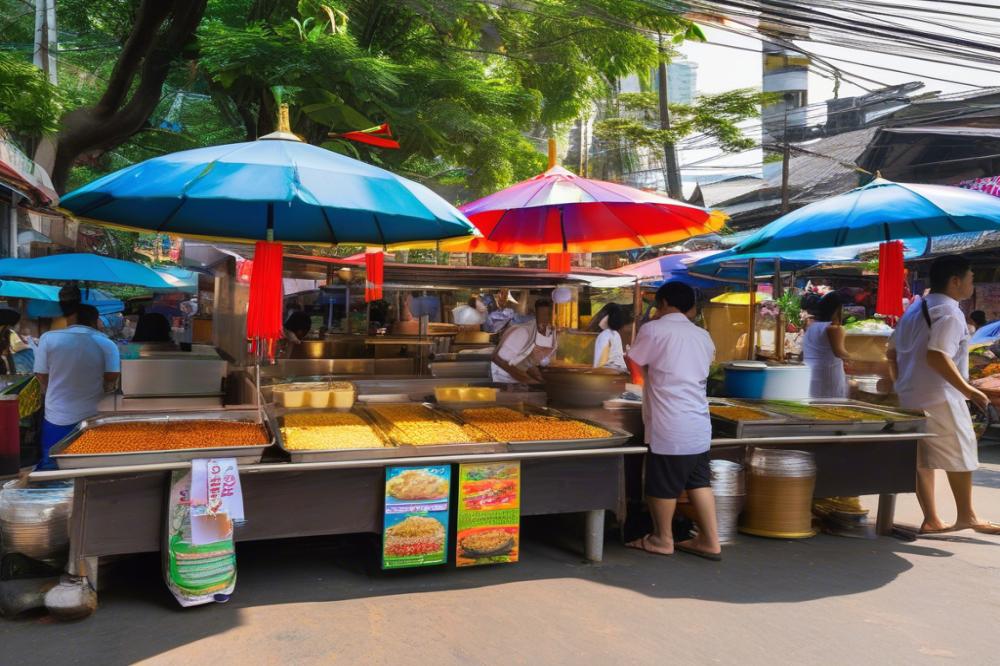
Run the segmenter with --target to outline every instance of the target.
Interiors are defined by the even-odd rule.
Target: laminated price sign
[[[419,467],[387,467],[386,474],[385,507],[383,541],[383,569],[391,569],[442,564],[447,561],[447,536],[448,530],[451,469],[450,465]]]
[[[467,463],[459,465],[459,477],[456,549],[456,567],[488,564],[517,562],[519,553],[520,496],[520,462],[500,462],[496,463]]]

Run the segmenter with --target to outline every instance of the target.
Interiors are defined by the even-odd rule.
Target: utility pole
[[[56,26],[56,0],[35,0],[35,25],[33,63],[44,72],[49,82],[55,86],[58,82],[57,63],[58,41]],[[54,139],[47,136],[42,138],[36,148],[33,160],[51,174],[55,161],[56,146]]]
[[[789,187],[790,165],[790,144],[788,134],[788,104],[786,100],[784,115],[784,126],[782,138],[783,154],[781,196],[781,213],[784,214],[788,212],[789,204]]]
[[[666,53],[662,34],[659,34],[659,46],[660,56],[658,68],[658,93],[660,124],[660,130],[671,130],[669,109]],[[670,197],[679,200],[683,200],[683,190],[676,149],[672,142],[665,141],[663,145],[664,155],[664,167],[668,192]]]

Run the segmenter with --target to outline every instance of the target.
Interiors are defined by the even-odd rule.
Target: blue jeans
[[[47,470],[56,469],[56,464],[49,458],[49,452],[52,447],[59,442],[75,428],[77,424],[63,425],[54,424],[43,418],[41,430],[41,460],[35,469],[42,470]]]

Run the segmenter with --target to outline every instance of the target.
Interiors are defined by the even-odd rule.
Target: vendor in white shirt
[[[541,384],[544,380],[539,368],[547,366],[555,356],[557,339],[555,330],[552,324],[553,305],[549,299],[539,299],[534,305],[535,315],[534,319],[522,324],[510,325],[503,334],[493,354],[491,368],[493,381],[498,383],[517,384]]]
[[[623,343],[620,331],[626,322],[626,313],[619,305],[612,303],[607,305],[604,311],[605,315],[599,324],[601,330],[595,342],[593,361],[593,368],[606,368],[624,373],[628,371],[625,361]]]
[[[934,436],[917,443],[917,497],[923,513],[922,534],[929,534],[968,529],[990,534],[1000,534],[1000,526],[979,518],[974,510],[972,496],[972,474],[978,467],[978,443],[966,400],[985,409],[989,404],[988,397],[968,382],[969,334],[965,316],[958,304],[974,294],[974,276],[969,261],[959,256],[944,256],[935,260],[930,269],[930,293],[908,308],[890,339],[888,357],[901,407],[925,412],[927,431]],[[937,512],[935,496],[935,472],[938,468],[945,471],[956,503],[957,521],[950,525],[944,523]]]

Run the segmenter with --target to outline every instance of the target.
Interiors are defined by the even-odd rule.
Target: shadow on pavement
[[[9,663],[67,663],[66,654],[101,655],[101,664],[132,663],[223,632],[242,624],[241,610],[259,606],[335,601],[479,588],[533,580],[573,578],[626,589],[664,601],[694,598],[733,604],[791,603],[859,593],[885,586],[914,567],[904,556],[942,558],[952,555],[925,542],[903,543],[894,539],[860,540],[822,536],[800,542],[740,537],[739,542],[724,549],[725,562],[714,563],[682,554],[666,557],[626,550],[609,532],[604,563],[593,566],[564,546],[581,526],[568,516],[525,519],[521,562],[513,565],[457,569],[452,566],[389,572],[379,571],[378,543],[373,534],[239,544],[239,581],[231,603],[188,609],[179,608],[162,582],[159,558],[153,554],[120,560],[105,577],[106,586],[99,595],[101,607],[93,618],[74,624],[54,625],[36,619],[0,623],[0,640]],[[337,628],[331,627],[331,641]]]

